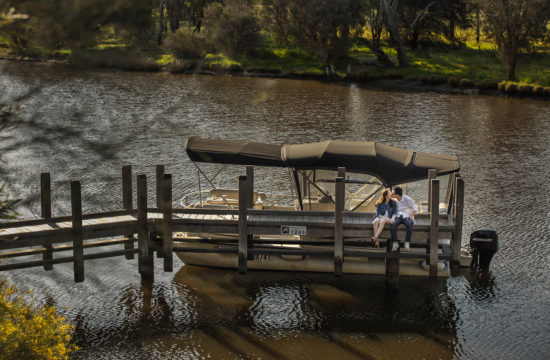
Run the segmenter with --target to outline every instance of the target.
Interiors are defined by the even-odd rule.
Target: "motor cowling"
[[[472,233],[470,237],[470,247],[472,255],[472,265],[478,267],[485,269],[489,267],[491,261],[494,255],[498,250],[498,234],[493,230],[477,230]]]

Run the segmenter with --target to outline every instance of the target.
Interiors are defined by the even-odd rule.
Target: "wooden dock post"
[[[155,180],[156,186],[156,205],[157,209],[161,210],[163,209],[164,201],[163,191],[164,189],[164,183],[165,165],[156,165],[155,169],[156,171],[156,176]],[[162,237],[162,233],[153,232],[149,235],[151,240],[155,246],[154,248],[157,250],[156,258],[164,258],[164,251],[158,249],[163,247]]]
[[[145,174],[137,174],[137,223],[138,245],[139,250],[138,265],[139,271],[141,275],[142,281],[148,282],[152,282],[154,277],[153,268],[153,259],[149,245],[149,236],[147,222],[147,182]]]
[[[162,243],[164,262],[164,272],[173,272],[172,232],[171,224],[172,216],[172,174],[163,174],[163,188],[162,193],[164,198],[163,201],[163,211],[162,234]]]
[[[253,210],[254,206],[254,166],[246,166],[247,188],[247,207]],[[247,239],[248,249],[254,248],[253,239],[253,234],[247,234]],[[252,260],[252,255],[248,255],[247,258],[248,260]]]
[[[74,279],[75,282],[84,282],[84,265],[83,242],[82,210],[81,183],[77,180],[73,180],[71,183],[71,200],[72,222],[73,248]]]
[[[430,213],[430,224],[429,247],[429,272],[430,278],[437,278],[438,252],[439,219],[439,191],[440,187],[439,184],[439,180],[435,179],[430,179],[430,208],[432,209]]]
[[[342,276],[344,256],[343,225],[343,213],[345,202],[345,168],[340,167],[338,170],[338,175],[335,179],[335,208],[334,212],[335,224],[334,255],[334,272],[336,276]]]
[[[452,206],[453,200],[454,199],[453,194],[455,182],[455,179],[457,174],[456,172],[449,175],[448,183],[446,192],[445,199],[444,201],[447,207],[447,214],[451,214],[452,210]]]
[[[238,265],[239,273],[244,274],[247,272],[247,256],[248,252],[247,250],[248,246],[247,227],[247,215],[248,195],[248,191],[247,176],[239,176],[239,219],[238,228],[239,232],[238,249]]]
[[[431,198],[432,194],[431,189],[432,184],[431,180],[437,178],[437,169],[429,169],[428,174],[428,187],[429,185],[428,194],[428,212],[431,212],[431,207],[432,203]],[[439,209],[439,205],[438,203],[436,209]]]
[[[461,177],[457,177],[455,181],[454,202],[454,228],[452,238],[452,242],[451,246],[452,250],[452,260],[451,265],[456,268],[460,266],[461,246],[463,219],[464,195],[464,182]]]
[[[52,217],[51,192],[51,181],[49,172],[42,172],[41,175],[41,217],[47,221],[50,221]],[[52,261],[53,257],[53,246],[51,240],[47,240],[49,241],[45,241],[43,246],[45,249],[43,256],[44,265],[43,266],[45,270],[53,270],[53,265]]]
[[[132,174],[131,165],[126,165],[122,167],[122,185],[123,205],[123,209],[128,210],[132,210],[133,208]],[[125,236],[129,239],[124,244],[124,250],[134,250],[134,234],[129,234]],[[134,259],[134,254],[132,253],[125,254],[125,258],[129,260]]]

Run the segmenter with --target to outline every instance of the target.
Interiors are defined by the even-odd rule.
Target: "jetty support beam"
[[[247,227],[247,216],[248,194],[248,185],[247,176],[239,176],[239,216],[238,229],[239,233],[238,246],[238,267],[239,273],[243,274],[247,273],[248,240]]]
[[[343,213],[345,202],[345,168],[338,168],[338,175],[335,179],[335,203],[334,218],[335,223],[334,256],[334,272],[336,276],[342,276],[343,269],[344,253],[343,230]]]
[[[133,208],[132,174],[132,170],[131,165],[126,165],[122,167],[122,185],[123,205],[123,209],[128,210],[132,210]],[[124,250],[134,250],[134,234],[129,234],[125,236],[129,239],[124,244]],[[134,259],[134,252],[129,252],[124,255],[129,260]]]
[[[162,245],[164,261],[164,272],[173,272],[172,232],[171,224],[172,216],[172,174],[164,174],[163,179],[163,187],[162,194],[164,198],[163,201],[163,211],[162,234]]]
[[[71,183],[71,199],[72,221],[73,251],[74,277],[74,282],[83,282],[84,280],[83,234],[82,217],[82,207],[81,186],[80,181],[74,179]]]
[[[154,278],[153,257],[152,250],[149,244],[149,237],[147,221],[147,182],[145,174],[137,174],[137,223],[138,245],[139,251],[138,266],[142,281],[152,283]]]
[[[456,268],[460,266],[462,232],[463,220],[464,194],[464,181],[461,177],[457,177],[455,181],[454,196],[454,231],[453,230],[451,249],[452,247],[452,260],[451,265]]]
[[[439,192],[440,188],[439,184],[439,180],[435,179],[431,179],[430,182],[430,203],[429,203],[431,211],[430,214],[430,224],[429,247],[429,275],[431,279],[437,278],[438,254],[438,245],[439,223]]]
[[[42,172],[41,175],[41,217],[47,221],[50,221],[52,217],[51,190],[51,181],[49,172]],[[51,239],[44,242],[43,246],[45,250],[43,254],[43,258],[44,264],[43,266],[45,270],[53,270],[53,263],[51,262],[53,258],[53,247]]]

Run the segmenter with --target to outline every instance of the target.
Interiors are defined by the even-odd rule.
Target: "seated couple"
[[[414,216],[418,210],[417,206],[413,199],[403,194],[402,187],[395,187],[392,193],[390,189],[383,190],[380,198],[376,203],[377,211],[377,215],[373,223],[374,227],[373,232],[374,234],[373,239],[375,247],[379,247],[379,237],[383,230],[385,224],[390,224],[392,247],[392,251],[396,251],[399,247],[399,242],[397,239],[397,226],[402,223],[406,226],[406,231],[405,248],[409,250],[414,221]]]

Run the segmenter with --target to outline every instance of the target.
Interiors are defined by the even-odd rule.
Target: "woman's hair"
[[[390,189],[386,188],[381,192],[381,196],[377,202],[375,204],[376,208],[378,206],[385,201],[386,194],[387,195],[390,191]]]

